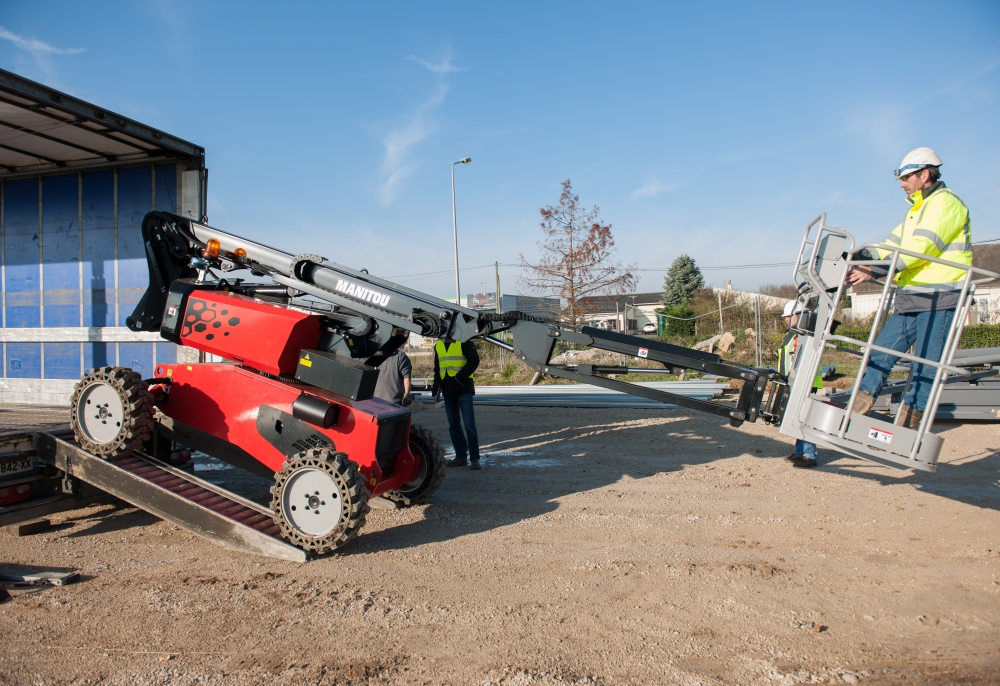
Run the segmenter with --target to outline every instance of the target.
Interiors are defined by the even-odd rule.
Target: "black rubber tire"
[[[152,438],[155,430],[155,412],[154,399],[141,375],[128,368],[116,367],[102,367],[91,371],[76,384],[71,400],[71,425],[76,442],[86,451],[104,459],[110,460],[130,454]],[[78,415],[79,402],[84,391],[96,382],[111,386],[117,393],[122,403],[124,415],[120,431],[113,440],[102,444],[91,440],[79,424]]]
[[[429,467],[410,487],[385,493],[383,497],[406,507],[413,506],[421,503],[440,487],[446,472],[445,452],[443,447],[430,430],[418,425],[410,423],[409,446],[412,453],[423,461]]]
[[[356,536],[364,524],[369,509],[368,502],[369,493],[357,465],[349,460],[347,454],[327,448],[314,448],[298,453],[287,460],[280,471],[275,474],[275,485],[271,487],[271,509],[274,520],[285,538],[295,546],[318,555],[332,551],[343,546]],[[312,536],[296,529],[287,521],[282,509],[282,492],[290,477],[305,467],[320,469],[327,472],[336,485],[347,512],[343,514],[337,526],[324,536]]]

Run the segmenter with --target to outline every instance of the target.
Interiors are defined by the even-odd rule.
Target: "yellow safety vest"
[[[972,265],[971,229],[968,209],[955,193],[941,183],[925,197],[923,191],[918,191],[907,199],[912,205],[901,222],[884,242],[889,245],[968,266]],[[906,268],[894,277],[900,292],[927,293],[960,289],[959,283],[966,277],[966,271],[957,268],[902,254],[897,268]],[[891,255],[890,251],[878,250],[878,257],[883,259]]]
[[[795,351],[797,350],[798,336],[793,335],[787,337],[781,348],[778,351],[778,372],[786,376],[791,372]],[[814,379],[813,387],[817,389],[822,388],[822,373],[817,373]]]
[[[467,359],[462,352],[460,342],[454,340],[447,348],[442,340],[438,340],[435,345],[435,350],[439,363],[439,370],[440,378],[444,379],[448,376],[454,377],[467,363]],[[469,378],[473,378],[470,374]]]

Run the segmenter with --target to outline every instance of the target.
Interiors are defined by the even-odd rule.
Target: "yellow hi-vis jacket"
[[[440,379],[444,379],[448,376],[456,376],[461,369],[467,365],[467,359],[462,352],[462,345],[459,341],[454,341],[447,347],[442,340],[438,340],[435,345],[435,352],[438,358]],[[475,378],[471,374],[469,378]]]
[[[942,181],[907,198],[911,205],[901,224],[896,227],[884,242],[889,245],[969,266],[972,262],[971,228],[968,208]],[[895,279],[898,288],[895,310],[905,312],[933,309],[949,309],[955,307],[966,272],[958,268],[932,262],[908,255],[900,254]],[[877,250],[878,257],[883,260],[892,254],[888,250]]]
[[[798,335],[789,332],[786,336],[781,347],[778,349],[778,372],[787,377],[792,369],[794,360],[794,355],[798,346]],[[818,389],[823,387],[821,373],[817,373],[814,378],[813,388]]]

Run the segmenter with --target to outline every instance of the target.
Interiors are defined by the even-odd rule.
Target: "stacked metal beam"
[[[667,404],[632,395],[582,384],[547,384],[531,386],[477,386],[474,401],[475,405],[500,406],[548,407],[626,408],[649,409],[666,409],[679,407],[672,404]],[[702,400],[708,400],[719,397],[729,387],[729,383],[718,383],[713,380],[694,380],[688,381],[644,382],[638,385]],[[429,393],[414,393],[418,400],[430,402]]]

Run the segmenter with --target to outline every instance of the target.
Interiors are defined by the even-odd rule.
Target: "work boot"
[[[901,403],[898,413],[895,420],[895,425],[910,429],[916,430],[918,427],[924,412],[911,408],[907,403]]]
[[[481,468],[479,461],[472,461],[469,466],[470,471],[471,470],[480,470]]]
[[[797,455],[793,453],[793,454],[790,455],[785,457],[784,459],[790,462],[795,463],[800,461],[804,458],[801,456]]]
[[[448,467],[463,467],[467,465],[467,460],[464,458],[453,458],[445,462]]]
[[[859,414],[865,415],[869,412],[875,403],[876,398],[864,391],[860,391],[855,399],[851,412]]]

